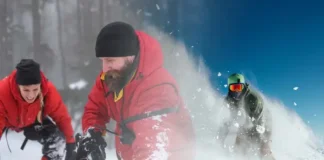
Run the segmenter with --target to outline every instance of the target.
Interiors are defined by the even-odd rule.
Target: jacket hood
[[[161,47],[158,41],[151,36],[146,33],[142,31],[136,31],[138,38],[140,46],[140,51],[139,58],[140,58],[138,66],[135,77],[141,76],[145,76],[149,75],[154,71],[157,69],[162,67],[164,62],[163,61],[163,55]]]

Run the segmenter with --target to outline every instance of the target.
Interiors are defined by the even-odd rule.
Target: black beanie
[[[120,57],[137,55],[140,51],[138,38],[134,29],[132,26],[126,23],[122,22],[115,22],[108,24],[102,28],[97,37],[95,49],[96,53],[96,57]]]
[[[41,81],[40,65],[38,63],[31,59],[23,59],[17,64],[16,69],[17,69],[16,76],[16,80],[17,84],[22,85],[26,85],[39,84]]]

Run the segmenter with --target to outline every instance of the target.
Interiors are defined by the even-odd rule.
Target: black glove
[[[76,148],[75,143],[67,143],[66,146],[66,153],[65,160],[76,160],[76,153],[75,148],[75,146]]]
[[[25,137],[30,140],[38,140],[38,141],[49,136],[50,134],[54,133],[58,129],[54,123],[49,119],[45,117],[42,124],[38,123],[35,123],[31,125],[24,128],[23,127]]]
[[[77,153],[76,160],[88,157],[89,155],[93,158],[91,159],[101,160],[105,160],[106,156],[105,152],[105,148],[107,145],[103,137],[101,132],[94,129],[90,129],[87,131],[87,135],[82,137],[80,134],[78,134],[76,135],[77,147]]]
[[[23,130],[25,131],[23,132],[26,138],[30,140],[41,140],[42,138],[41,131],[37,129],[39,128],[37,127],[40,127],[40,125],[33,125],[35,124],[31,125],[27,127],[26,126]]]

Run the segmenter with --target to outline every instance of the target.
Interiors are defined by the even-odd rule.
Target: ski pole
[[[25,139],[20,149],[23,150],[24,150],[25,147],[27,142],[28,142],[28,138],[25,138]]]

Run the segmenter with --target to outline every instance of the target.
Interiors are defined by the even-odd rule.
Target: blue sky
[[[324,135],[324,111],[323,107],[324,95],[324,63],[324,1],[317,1],[313,0],[300,2],[299,1],[283,0],[262,1],[252,0],[239,1],[229,0],[226,1],[217,0],[213,1],[201,1],[199,5],[188,2],[181,2],[181,11],[187,14],[180,14],[177,18],[182,24],[177,27],[181,30],[178,36],[182,37],[188,46],[194,46],[193,50],[197,54],[201,54],[207,65],[215,74],[211,77],[215,87],[223,86],[226,82],[226,77],[218,78],[216,73],[221,72],[225,76],[234,72],[239,72],[245,74],[250,81],[267,95],[279,99],[288,107],[296,111],[313,128],[316,132]],[[296,86],[300,87],[296,92],[292,89]],[[226,92],[226,88],[222,87],[222,93]],[[293,106],[295,101],[298,106]]]

